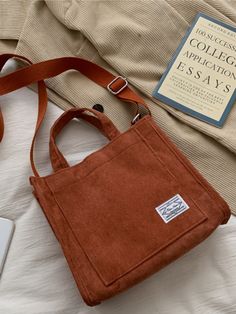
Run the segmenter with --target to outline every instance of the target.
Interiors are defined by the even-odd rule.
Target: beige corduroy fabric
[[[10,1],[4,0],[0,0],[0,53],[7,52],[14,52],[20,36],[24,22],[25,22],[26,16],[31,0]]]
[[[151,97],[152,92],[190,24],[197,13],[202,12],[234,26],[236,25],[236,0],[197,0],[193,1],[179,0],[168,0],[80,1],[37,1],[31,0],[25,5],[26,1],[4,1],[4,10],[0,9],[1,14],[0,37],[4,39],[4,49],[6,50],[6,36],[1,35],[5,33],[10,26],[9,39],[19,39],[15,52],[27,56],[34,62],[61,56],[77,56],[88,59],[105,67],[110,71],[127,77],[130,83],[146,100],[156,121],[169,135],[178,146],[206,178],[221,194],[229,204],[233,212],[236,213],[236,110],[234,106],[223,128],[218,129],[205,123],[190,117],[158,101]],[[70,71],[47,81],[50,99],[64,109],[74,106],[85,106],[92,107],[94,103],[100,103],[105,107],[105,112],[116,124],[122,131],[129,127],[133,109],[117,100],[109,93],[74,71]],[[20,9],[19,2],[24,3],[21,15],[20,26],[13,17]],[[8,16],[5,23],[3,12]],[[19,29],[22,25],[21,31],[19,36]]]

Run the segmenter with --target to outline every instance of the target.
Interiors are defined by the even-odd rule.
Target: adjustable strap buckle
[[[114,78],[107,86],[108,91],[112,93],[113,95],[117,95],[118,94],[127,87],[128,83],[127,79],[121,76],[118,76]],[[121,80],[125,83],[117,90],[115,90],[111,88],[112,84],[113,84],[117,81],[119,80]]]

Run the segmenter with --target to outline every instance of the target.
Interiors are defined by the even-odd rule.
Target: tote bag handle
[[[104,114],[97,111],[97,110],[85,108],[73,108],[63,113],[57,120],[56,120],[51,129],[50,136],[50,143],[49,141],[50,149],[50,153],[51,163],[53,168],[55,172],[61,169],[65,168],[69,166],[66,160],[58,148],[55,141],[57,135],[59,134],[66,124],[70,122],[74,118],[81,118],[93,125],[97,128],[110,140],[114,139],[121,134],[119,131],[108,117]],[[92,115],[87,113],[92,113]]]

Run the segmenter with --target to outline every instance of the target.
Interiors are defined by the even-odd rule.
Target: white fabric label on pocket
[[[179,194],[176,194],[175,196],[163,203],[157,207],[155,209],[164,221],[166,223],[170,222],[170,221],[178,216],[190,208],[189,207],[187,204]]]

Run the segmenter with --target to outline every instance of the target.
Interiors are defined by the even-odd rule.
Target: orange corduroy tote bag
[[[33,192],[44,212],[60,244],[84,301],[92,306],[130,287],[159,270],[185,253],[208,237],[219,225],[227,222],[230,216],[230,211],[226,203],[157,125],[152,118],[150,111],[142,98],[129,88],[127,80],[121,77],[117,77],[92,62],[80,58],[66,57],[46,61],[27,66],[0,78],[0,95],[4,94],[38,81],[39,95],[39,107],[37,123],[31,149],[31,163],[34,175],[30,177]],[[74,108],[63,113],[56,121],[51,129],[49,144],[50,157],[54,173],[40,177],[33,162],[33,148],[35,137],[45,114],[47,102],[46,88],[43,80],[71,69],[77,70],[125,102],[135,103],[138,109],[143,106],[148,113],[141,117],[137,110],[131,126],[126,132],[121,133],[106,115],[96,110],[83,108]],[[74,118],[82,119],[93,125],[109,139],[109,143],[102,148],[88,156],[80,163],[70,166],[56,145],[56,137],[67,123]],[[17,57],[29,63],[26,58],[9,54],[5,54],[0,57],[0,68],[10,57]],[[3,118],[0,114],[0,135],[3,136]]]

